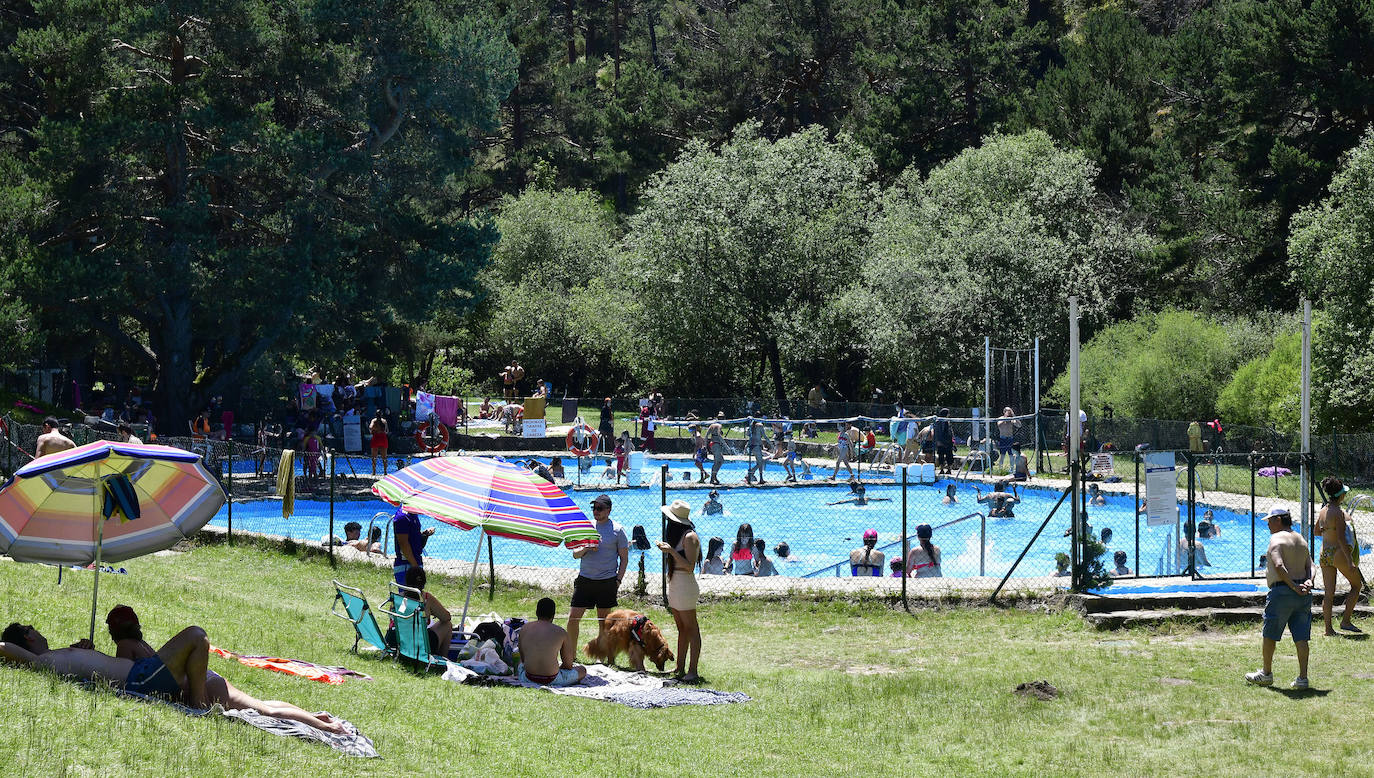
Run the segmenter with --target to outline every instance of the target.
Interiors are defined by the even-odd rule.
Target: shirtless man
[[[203,629],[193,626],[183,630],[150,656],[135,661],[129,658],[113,657],[95,650],[89,640],[82,640],[65,649],[49,649],[48,640],[32,626],[11,623],[0,636],[0,655],[16,664],[47,668],[61,675],[87,680],[108,682],[117,688],[146,695],[156,695],[177,701],[184,699],[190,706],[201,709],[209,707],[206,684],[209,642]]]
[[[43,420],[43,432],[38,436],[36,444],[36,458],[75,448],[75,442],[61,433],[56,417],[49,416]]]
[[[1276,645],[1286,626],[1294,642],[1299,666],[1298,675],[1292,683],[1292,689],[1301,690],[1309,688],[1307,675],[1311,621],[1311,593],[1312,563],[1308,546],[1300,533],[1292,531],[1292,516],[1287,508],[1275,505],[1266,518],[1271,535],[1267,555],[1266,578],[1269,588],[1263,618],[1262,643],[1262,668],[1245,675],[1245,680],[1253,685],[1268,686],[1273,684],[1272,661]]]
[[[1020,502],[1020,498],[1013,493],[1006,491],[1009,482],[1004,480],[997,483],[996,490],[986,495],[981,494],[981,488],[976,486],[976,502],[987,504],[991,507],[989,517],[1014,517],[1012,506]]]
[[[1346,597],[1340,629],[1357,633],[1362,631],[1350,621],[1364,584],[1361,572],[1356,564],[1347,537],[1348,521],[1341,506],[1349,489],[1338,478],[1328,477],[1321,482],[1322,493],[1327,497],[1327,502],[1318,515],[1314,530],[1321,535],[1322,549],[1319,559],[1324,589],[1322,609],[1326,637],[1339,634],[1331,627],[1338,572],[1346,578],[1350,586],[1350,591]]]
[[[518,679],[523,682],[554,686],[570,686],[581,682],[586,675],[586,668],[574,663],[575,651],[573,642],[567,631],[553,623],[556,607],[554,600],[546,597],[539,600],[536,606],[536,621],[525,625],[519,630],[518,639],[521,661],[517,670]]]
[[[384,409],[379,407],[369,425],[370,435],[370,447],[372,475],[376,475],[376,466],[379,455],[383,465],[383,476],[387,471],[387,459],[389,448],[389,431],[388,424],[384,416]]]

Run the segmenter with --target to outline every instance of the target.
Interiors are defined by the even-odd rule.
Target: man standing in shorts
[[[567,626],[567,631],[575,656],[582,616],[588,608],[596,607],[599,636],[604,627],[606,616],[618,605],[617,592],[628,566],[629,552],[628,538],[622,526],[609,518],[613,501],[605,494],[600,494],[592,500],[593,521],[601,538],[596,546],[584,546],[572,551],[573,558],[580,560],[579,576],[575,579]]]
[[[1312,562],[1308,546],[1300,533],[1292,531],[1292,515],[1286,507],[1275,506],[1266,517],[1271,534],[1267,555],[1266,578],[1269,587],[1263,619],[1262,668],[1245,675],[1246,682],[1267,687],[1273,684],[1272,661],[1276,645],[1286,625],[1294,641],[1299,667],[1298,674],[1290,688],[1300,690],[1309,688],[1307,675],[1313,598],[1311,592]]]

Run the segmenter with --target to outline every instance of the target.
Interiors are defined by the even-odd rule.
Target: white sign
[[[344,418],[343,423],[343,436],[344,448],[346,452],[360,452],[362,449],[361,422],[360,418],[356,415],[349,415]]]
[[[527,438],[541,438],[546,436],[546,419],[541,418],[537,419],[524,419],[522,422],[522,437]]]
[[[1177,478],[1174,452],[1145,452],[1144,459],[1146,478],[1146,513],[1148,526],[1174,525],[1178,515],[1176,490]]]

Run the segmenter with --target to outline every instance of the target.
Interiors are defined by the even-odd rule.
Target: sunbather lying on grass
[[[192,707],[205,708],[209,706],[206,684],[209,643],[203,628],[187,627],[156,651],[137,660],[126,657],[113,657],[95,650],[89,640],[81,640],[67,648],[50,649],[46,638],[31,625],[11,623],[0,636],[0,655],[16,664],[47,668],[61,675],[92,681],[108,682],[117,688],[147,695],[156,695],[172,700],[186,700]]]
[[[343,727],[327,713],[316,715],[288,702],[276,700],[260,700],[235,687],[216,673],[207,669],[205,673],[205,687],[208,700],[211,704],[217,703],[230,710],[251,709],[270,717],[298,721],[326,732],[340,733]],[[116,657],[138,661],[157,653],[143,638],[138,617],[130,606],[119,605],[112,609],[106,619],[111,639],[116,645]]]

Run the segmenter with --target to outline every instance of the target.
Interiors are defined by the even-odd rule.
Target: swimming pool
[[[791,576],[848,574],[848,552],[860,545],[863,531],[871,527],[879,532],[879,548],[895,543],[899,555],[902,522],[900,486],[873,484],[868,487],[869,505],[827,505],[850,496],[846,485],[767,488],[720,488],[723,514],[711,516],[701,514],[706,490],[674,488],[670,482],[666,500],[683,499],[694,507],[693,517],[704,548],[712,535],[722,538],[729,547],[741,523],[751,523],[756,538],[764,539],[781,575]],[[941,505],[947,480],[932,486],[909,486],[907,497],[907,524],[913,546],[918,523],[935,526],[933,542],[941,548],[945,577],[1003,576],[1062,494],[1056,490],[1026,488],[1015,518],[969,518],[945,527],[940,526],[987,507],[975,503],[971,485],[959,484],[959,504]],[[1213,507],[1220,536],[1202,542],[1210,566],[1199,566],[1202,574],[1250,574],[1255,557],[1267,548],[1268,532],[1263,520]],[[321,540],[328,531],[329,502],[297,499],[292,519],[282,520],[279,501],[270,500],[234,505],[234,529],[288,536],[302,540]],[[1137,569],[1137,527],[1133,495],[1108,496],[1106,506],[1089,507],[1089,522],[1095,532],[1111,528],[1106,561],[1118,550],[1126,551],[1130,568]],[[613,491],[613,518],[627,529],[643,524],[651,541],[659,534],[660,492],[656,487]],[[1051,576],[1056,552],[1069,552],[1068,507],[1063,506],[1016,570],[1015,577]],[[493,549],[497,564],[571,569],[577,565],[567,550],[496,538]],[[478,535],[423,517],[422,524],[438,528],[425,553],[438,559],[471,560]],[[1162,566],[1166,541],[1175,538],[1176,525],[1148,527],[1142,517],[1138,530],[1141,573],[1148,575],[1177,573]],[[342,537],[345,522],[385,522],[393,508],[380,501],[335,502],[335,532]],[[661,562],[657,549],[646,552],[632,551],[632,568],[643,552],[647,569],[656,570]],[[790,545],[792,560],[777,559],[772,550],[780,540]],[[597,492],[584,489],[569,493],[581,505],[586,505]],[[211,524],[225,527],[227,509],[223,509]]]

